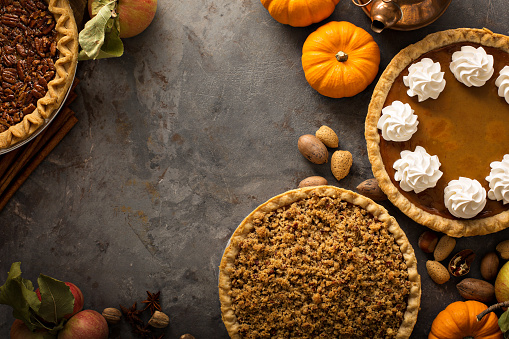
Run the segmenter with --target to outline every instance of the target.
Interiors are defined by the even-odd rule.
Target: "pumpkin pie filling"
[[[457,179],[461,176],[478,180],[488,192],[490,184],[484,179],[490,174],[490,162],[501,161],[504,155],[509,153],[509,106],[503,97],[498,96],[495,81],[501,69],[509,63],[509,54],[497,48],[483,46],[487,53],[494,56],[494,74],[483,87],[468,87],[458,81],[449,68],[452,53],[467,45],[477,48],[480,44],[467,42],[453,44],[425,53],[412,63],[418,62],[423,58],[430,58],[435,62],[440,62],[442,72],[445,72],[446,87],[437,99],[429,99],[419,103],[417,97],[407,96],[408,87],[403,84],[403,76],[408,75],[408,66],[398,75],[387,95],[384,107],[397,100],[410,104],[419,120],[418,130],[409,141],[401,142],[386,141],[380,136],[380,151],[385,168],[392,182],[409,201],[430,213],[451,219],[455,218],[449,212],[444,204],[444,189],[451,180]],[[424,147],[429,154],[437,155],[442,165],[443,176],[434,188],[430,188],[420,193],[402,191],[394,177],[395,171],[393,167],[394,162],[400,158],[400,152],[404,150],[413,150],[419,145]],[[475,218],[485,218],[509,209],[509,205],[504,206],[501,202],[488,199],[486,206]]]

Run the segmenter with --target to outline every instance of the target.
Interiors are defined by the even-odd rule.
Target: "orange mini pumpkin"
[[[476,316],[485,310],[487,306],[480,302],[472,300],[464,301],[459,301],[452,303],[437,315],[432,324],[431,331],[427,339],[462,339],[466,338],[479,339],[502,339],[503,335],[498,325],[498,317],[492,312],[487,314],[478,322]]]
[[[351,97],[363,91],[376,77],[380,61],[380,49],[369,33],[362,29],[348,22],[337,22],[333,21],[322,26],[308,36],[303,46],[302,55],[302,65],[306,79],[311,86],[321,94],[333,98]]]
[[[314,23],[320,22],[330,16],[334,11],[335,7],[339,2],[339,0],[260,0],[264,7],[268,10],[270,15],[276,20],[281,23],[290,25],[296,27],[301,27],[308,26]]]

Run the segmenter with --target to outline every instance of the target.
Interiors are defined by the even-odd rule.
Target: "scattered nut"
[[[324,125],[319,128],[315,134],[316,137],[320,140],[328,147],[334,148],[338,147],[339,143],[339,139],[336,133],[329,127]]]
[[[378,184],[377,180],[375,178],[371,178],[366,180],[359,184],[356,188],[359,193],[375,201],[382,201],[387,199],[387,198],[386,194],[382,191]]]
[[[484,279],[489,281],[495,279],[498,273],[499,259],[496,253],[494,252],[488,252],[482,259],[480,268],[481,274],[481,275]]]
[[[433,250],[434,251],[438,241],[438,237],[436,233],[431,231],[424,231],[420,236],[418,240],[418,245],[421,249],[423,251],[426,253],[433,253]]]
[[[307,159],[313,163],[318,164],[322,164],[327,162],[328,158],[328,152],[326,146],[315,136],[310,134],[306,134],[301,136],[298,140],[298,148],[302,155]]]
[[[164,313],[156,310],[148,322],[149,325],[155,328],[164,328],[168,326],[169,324],[169,317]]]
[[[466,278],[456,285],[459,292],[462,297],[468,300],[476,300],[485,303],[487,303],[494,299],[495,294],[495,290],[493,285],[483,280],[471,278]]]
[[[348,175],[350,169],[352,164],[352,154],[347,151],[335,151],[332,156],[331,161],[331,169],[334,176],[338,181],[342,179]]]
[[[190,334],[185,334],[181,336],[180,339],[195,339],[195,337]]]
[[[509,259],[509,240],[504,240],[506,241],[503,241],[496,246],[496,251],[500,254],[501,258],[506,260]]]
[[[454,276],[458,277],[467,274],[470,270],[471,265],[475,257],[475,253],[470,249],[466,249],[457,253],[450,261],[448,267],[449,272]]]
[[[455,245],[456,245],[456,241],[454,238],[450,237],[447,235],[443,235],[438,242],[435,248],[434,253],[434,257],[436,261],[441,261],[447,258],[454,249]]]
[[[450,278],[449,272],[447,270],[440,262],[428,260],[426,263],[427,272],[433,281],[438,284],[442,284],[448,281]]]
[[[327,179],[324,178],[320,176],[312,176],[307,178],[306,178],[301,181],[298,186],[298,188],[316,186],[327,185],[328,183]]]
[[[102,313],[102,315],[106,320],[109,324],[117,324],[120,320],[122,316],[122,315],[121,311],[115,308],[105,308]]]

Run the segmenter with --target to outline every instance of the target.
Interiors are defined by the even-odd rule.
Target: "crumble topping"
[[[394,338],[402,322],[410,289],[407,267],[399,247],[384,223],[378,220],[362,208],[335,198],[313,196],[266,214],[260,219],[254,219],[255,229],[237,244],[239,251],[233,268],[228,271],[231,282],[230,295],[237,320],[240,325],[239,332],[242,338]]]

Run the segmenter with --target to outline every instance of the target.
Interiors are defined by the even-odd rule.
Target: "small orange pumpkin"
[[[335,7],[339,2],[339,0],[261,0],[261,2],[265,8],[269,11],[269,13],[274,19],[283,24],[288,24],[295,27],[304,27],[322,21],[331,15],[334,11]]]
[[[487,306],[480,302],[472,300],[464,301],[459,301],[452,303],[437,315],[432,324],[431,331],[427,339],[462,339],[466,338],[479,339],[502,339],[503,335],[498,325],[498,317],[492,312],[487,314],[478,322],[476,316],[485,310]]]
[[[380,61],[380,52],[379,47],[368,32],[348,22],[339,22],[333,21],[322,26],[308,36],[303,46],[302,55],[302,65],[306,79],[311,86],[321,94],[333,98],[351,97],[363,91],[376,77]]]

